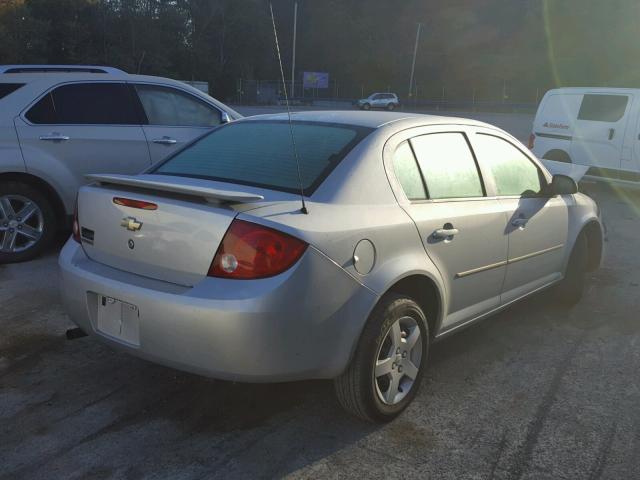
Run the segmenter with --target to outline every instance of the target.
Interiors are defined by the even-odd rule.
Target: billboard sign
[[[303,72],[303,88],[318,88],[322,89],[325,88],[329,88],[329,74],[324,72]]]

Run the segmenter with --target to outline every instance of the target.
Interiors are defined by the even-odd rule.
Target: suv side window
[[[466,198],[484,196],[484,191],[477,165],[463,133],[438,133],[419,136],[410,140],[424,178],[430,199]]]
[[[486,134],[477,134],[474,144],[474,149],[478,158],[482,165],[487,167],[492,172],[498,196],[511,196],[534,195],[540,192],[546,183],[539,168],[523,153],[510,143],[501,138]]]
[[[9,95],[23,86],[25,85],[23,84],[7,83],[0,83],[0,99],[1,99]]]
[[[427,193],[420,171],[413,153],[408,142],[404,141],[399,145],[394,154],[393,161],[394,171],[406,195],[409,200],[423,200],[427,198]]]
[[[173,88],[151,85],[136,84],[135,88],[139,96],[148,120],[148,125],[179,126],[210,127],[221,124],[221,112],[217,109],[189,94]]]
[[[613,123],[621,119],[625,112],[628,102],[628,97],[624,95],[615,95],[585,94],[578,115],[579,120],[597,121]]]
[[[97,125],[136,125],[140,123],[133,105],[133,99],[127,85],[123,83],[75,83],[60,86],[52,90],[39,100],[25,115],[28,120],[35,124]]]

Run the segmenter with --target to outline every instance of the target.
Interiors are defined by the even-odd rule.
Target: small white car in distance
[[[390,111],[394,110],[400,106],[399,97],[394,93],[373,93],[368,97],[357,101],[357,107],[363,110],[368,110],[375,108],[385,109]]]
[[[640,89],[608,88],[562,88],[548,91],[543,98],[538,108],[529,142],[529,148],[541,159],[574,164],[589,167],[587,175],[620,181],[640,181]]]

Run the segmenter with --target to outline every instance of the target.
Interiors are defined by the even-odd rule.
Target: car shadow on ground
[[[14,447],[4,460],[8,473],[20,478],[37,477],[52,468],[83,475],[108,477],[118,472],[134,477],[142,473],[139,465],[144,464],[144,475],[167,474],[167,468],[192,471],[194,477],[234,472],[239,475],[267,477],[284,475],[309,466],[365,439],[377,436],[381,428],[385,429],[387,441],[401,446],[410,436],[429,450],[430,433],[416,429],[401,417],[394,423],[384,427],[359,421],[344,413],[336,401],[331,381],[314,381],[274,384],[241,384],[212,380],[155,365],[108,348],[89,338],[67,341],[60,335],[21,336],[2,350],[6,368],[0,374],[7,391],[16,398],[0,418],[8,445]],[[498,336],[511,334],[505,324],[536,322],[558,314],[556,307],[539,307],[547,303],[541,294],[433,346],[429,372],[437,372],[440,365],[466,356]],[[440,381],[428,375],[417,403],[428,401],[428,390]],[[487,361],[501,361],[503,353],[494,344]],[[530,310],[538,311],[538,315],[530,316]],[[88,458],[77,464],[76,458]],[[5,416],[13,408],[12,416]]]
[[[304,472],[332,473],[326,462],[338,462],[338,471],[373,468],[422,461],[432,456],[435,463],[464,447],[465,431],[481,434],[496,425],[498,437],[506,427],[494,415],[494,403],[504,416],[515,401],[512,431],[527,432],[523,447],[513,454],[519,469],[527,467],[527,442],[540,433],[541,422],[529,420],[522,384],[516,383],[521,372],[533,368],[543,376],[524,379],[524,384],[537,381],[546,388],[544,367],[554,379],[556,365],[562,375],[563,362],[588,332],[628,333],[636,331],[633,318],[622,311],[600,315],[598,310],[608,308],[591,292],[606,292],[610,301],[624,304],[619,294],[629,282],[629,265],[613,264],[591,276],[583,302],[572,310],[557,304],[553,291],[543,292],[433,345],[430,365],[419,396],[406,413],[387,426],[367,424],[344,414],[334,397],[331,381],[312,381],[269,385],[239,384],[212,380],[155,365],[108,348],[89,337],[67,342],[63,333],[69,326],[53,289],[38,284],[38,276],[52,275],[56,252],[67,238],[64,234],[48,256],[24,266],[36,280],[25,287],[4,308],[0,321],[5,339],[0,341],[0,426],[4,447],[0,450],[1,478],[47,478],[55,471],[65,477],[122,478],[154,477],[209,478],[221,477],[264,478]],[[354,466],[347,460],[355,450],[360,463]],[[538,415],[538,402],[534,396],[530,411]],[[465,450],[465,460],[473,459],[471,450]],[[464,431],[457,437],[458,425],[464,425]],[[446,441],[458,442],[455,451]],[[473,404],[482,397],[489,403]],[[2,279],[17,274],[15,268]],[[485,448],[492,448],[493,436]],[[544,396],[541,406],[548,407]]]

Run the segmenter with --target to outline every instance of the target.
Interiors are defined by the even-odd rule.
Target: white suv
[[[393,93],[373,93],[368,97],[357,101],[357,106],[363,110],[368,110],[372,108],[383,108],[391,111],[399,107],[400,103],[397,95]]]
[[[0,263],[22,261],[35,257],[50,242],[58,228],[68,225],[68,219],[72,216],[78,187],[85,182],[85,175],[91,173],[138,173],[215,126],[242,117],[238,113],[204,93],[182,82],[158,77],[131,75],[115,68],[94,66],[19,66],[0,66]]]

